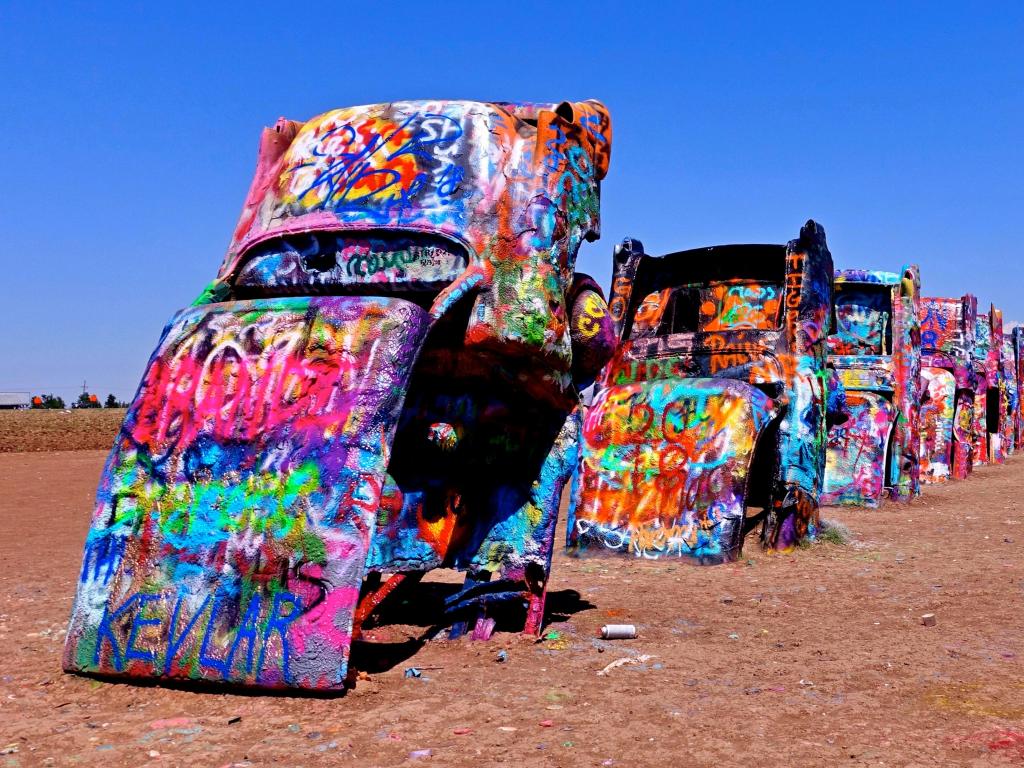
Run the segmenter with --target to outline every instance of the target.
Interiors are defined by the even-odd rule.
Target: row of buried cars
[[[918,272],[835,272],[822,227],[811,221],[786,245],[720,245],[653,258],[633,239],[614,249],[611,293],[574,269],[579,246],[600,236],[600,186],[610,164],[612,129],[608,110],[597,101],[549,104],[418,101],[335,109],[307,121],[280,120],[261,135],[256,172],[218,277],[166,324],[101,476],[64,651],[65,670],[108,676],[327,691],[344,690],[351,647],[383,601],[408,589],[435,568],[457,568],[467,577],[439,603],[436,628],[485,640],[501,617],[539,634],[563,491],[571,487],[567,541],[571,552],[722,562],[738,556],[746,534],[757,529],[767,549],[787,549],[817,531],[819,503],[877,504],[883,496],[911,499],[924,481],[962,478],[980,461],[1000,461],[1019,440],[1019,334],[1004,342],[999,311],[977,316],[975,300],[921,299]],[[583,409],[580,392],[595,386],[593,406]]]
[[[757,529],[766,548],[785,549],[817,531],[819,504],[877,507],[884,498],[905,502],[920,494],[922,484],[965,479],[978,464],[1001,463],[1020,445],[1023,423],[1019,393],[1024,373],[1024,328],[1004,335],[1001,310],[978,314],[976,297],[921,297],[919,267],[907,265],[898,272],[834,270],[821,227],[811,220],[788,245],[727,245],[650,257],[636,240],[626,240],[616,249],[611,305],[619,344],[601,375],[586,419],[570,522],[570,542],[580,549],[621,551],[642,557],[687,556],[709,564],[738,556],[746,534]]]

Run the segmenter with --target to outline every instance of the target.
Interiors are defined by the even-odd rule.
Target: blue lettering
[[[246,655],[245,675],[251,674],[253,663],[253,654],[256,645],[258,633],[258,622],[261,605],[260,594],[254,593],[251,598],[241,625],[236,634],[227,660],[225,678],[233,668],[235,656],[243,640],[248,640]]]
[[[129,598],[113,613],[109,613],[109,607],[105,605],[103,616],[98,628],[93,662],[94,666],[99,667],[102,645],[105,637],[113,649],[112,660],[116,671],[121,672],[124,667],[124,658],[112,629],[111,624],[129,610],[138,595],[134,595]]]
[[[183,631],[175,639],[174,632],[177,625],[181,606],[186,595],[180,594],[176,603],[169,629],[168,644],[164,667],[164,674],[169,674],[174,659],[185,640],[206,608],[211,597],[207,596],[198,610],[187,623]]]
[[[204,666],[211,667],[220,672],[225,679],[230,672],[230,663],[221,660],[207,654],[212,629],[215,623],[219,607],[222,601],[222,593],[218,590],[214,596],[213,604],[208,621],[206,625],[200,649],[199,659],[199,663]]]
[[[147,603],[158,601],[162,599],[162,595],[156,594],[137,594],[138,609],[134,617],[125,650],[124,658],[154,664],[155,654],[151,651],[138,650],[134,645],[137,639],[140,628],[147,626],[156,626],[161,624],[161,618],[142,618]]]
[[[270,615],[264,633],[257,666],[257,682],[263,670],[265,654],[268,642],[273,632],[277,631],[280,635],[282,644],[281,663],[282,674],[286,682],[290,682],[289,668],[288,667],[290,650],[287,635],[287,626],[299,617],[301,610],[301,604],[298,597],[288,592],[279,592],[274,595],[274,600]],[[287,615],[280,615],[280,608],[286,601],[291,608]]]
[[[120,563],[122,557],[126,539],[121,536],[113,536],[108,533],[99,538],[87,542],[86,551],[80,576],[80,581],[85,582],[99,578],[103,569],[103,583],[107,584]]]

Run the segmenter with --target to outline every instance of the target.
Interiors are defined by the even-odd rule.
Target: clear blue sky
[[[638,236],[652,253],[723,242],[783,242],[810,216],[824,224],[837,266],[894,269],[907,260],[920,263],[926,293],[956,295],[968,290],[1003,307],[1007,321],[1024,320],[1021,219],[1024,197],[1024,3],[898,3],[848,3],[841,12],[812,3],[682,4],[672,10],[642,3],[398,2],[274,3],[264,10],[206,2],[184,12],[158,3],[90,8],[30,2],[0,4],[0,111],[3,121],[0,161],[4,192],[0,215],[0,389],[50,390],[69,398],[86,378],[92,390],[130,397],[166,319],[196,296],[218,267],[250,180],[260,128],[279,117],[307,118],[333,107],[406,98],[521,100],[602,99],[611,109],[615,131],[611,168],[603,189],[603,240],[585,247],[578,265],[607,285],[612,244],[627,234]]]

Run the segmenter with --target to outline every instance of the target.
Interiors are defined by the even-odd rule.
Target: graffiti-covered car
[[[1024,327],[1014,327],[1009,335],[1012,351],[1012,358],[1014,362],[1017,397],[1014,413],[1015,435],[1015,445],[1017,450],[1024,448]]]
[[[877,507],[884,493],[894,500],[909,500],[920,493],[919,431],[921,351],[919,309],[920,274],[916,265],[905,266],[900,273],[858,270],[839,270],[835,275],[833,333],[828,337],[829,367],[834,369],[845,394],[845,417],[829,429],[822,503]]]
[[[972,357],[976,330],[977,300],[972,294],[957,298],[923,297],[920,308],[922,360],[921,380],[920,454],[922,482],[931,483],[965,479],[972,471],[974,460],[974,401],[978,382]]]
[[[977,315],[973,357],[975,374],[978,382],[974,403],[974,451],[973,458],[975,466],[1003,462],[1000,426],[1001,414],[1000,397],[1002,320],[1001,311],[991,304],[989,312]]]
[[[645,557],[689,557],[706,564],[727,561],[739,555],[745,534],[760,524],[763,544],[772,549],[787,549],[815,530],[825,454],[826,415],[825,344],[831,313],[833,266],[822,227],[810,220],[788,245],[728,245],[684,251],[658,257],[646,254],[638,241],[626,240],[615,250],[610,308],[620,339],[615,353],[600,377],[594,401],[585,418],[579,469],[574,481],[568,531],[569,547],[579,553],[614,552]]]
[[[1004,456],[1009,456],[1015,454],[1019,446],[1020,410],[1019,383],[1017,377],[1017,358],[1012,335],[1003,333],[1000,365],[1000,406],[1001,412],[1000,423],[1001,445]]]
[[[283,119],[262,134],[257,170],[226,257],[215,281],[165,328],[102,474],[65,648],[64,669],[117,675],[226,682],[259,688],[343,689],[352,639],[383,597],[435,567],[466,570],[466,585],[447,600],[448,619],[486,637],[494,626],[487,610],[496,603],[519,605],[528,631],[539,632],[561,489],[575,466],[579,388],[597,373],[613,349],[612,325],[599,287],[573,271],[580,242],[599,237],[599,186],[609,164],[612,127],[601,103],[523,104],[425,100],[336,109],[303,123]]]

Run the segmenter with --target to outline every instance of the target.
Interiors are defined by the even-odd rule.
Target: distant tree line
[[[65,401],[61,397],[51,394],[42,394],[32,397],[32,409],[66,409]],[[73,408],[100,408],[101,404],[97,395],[83,392],[73,404]],[[101,407],[108,408],[126,408],[128,403],[118,400],[113,394],[109,394]]]
[[[41,395],[37,395],[32,398],[32,407],[39,409],[63,409],[66,407],[64,401],[61,397],[50,394],[45,394]]]

